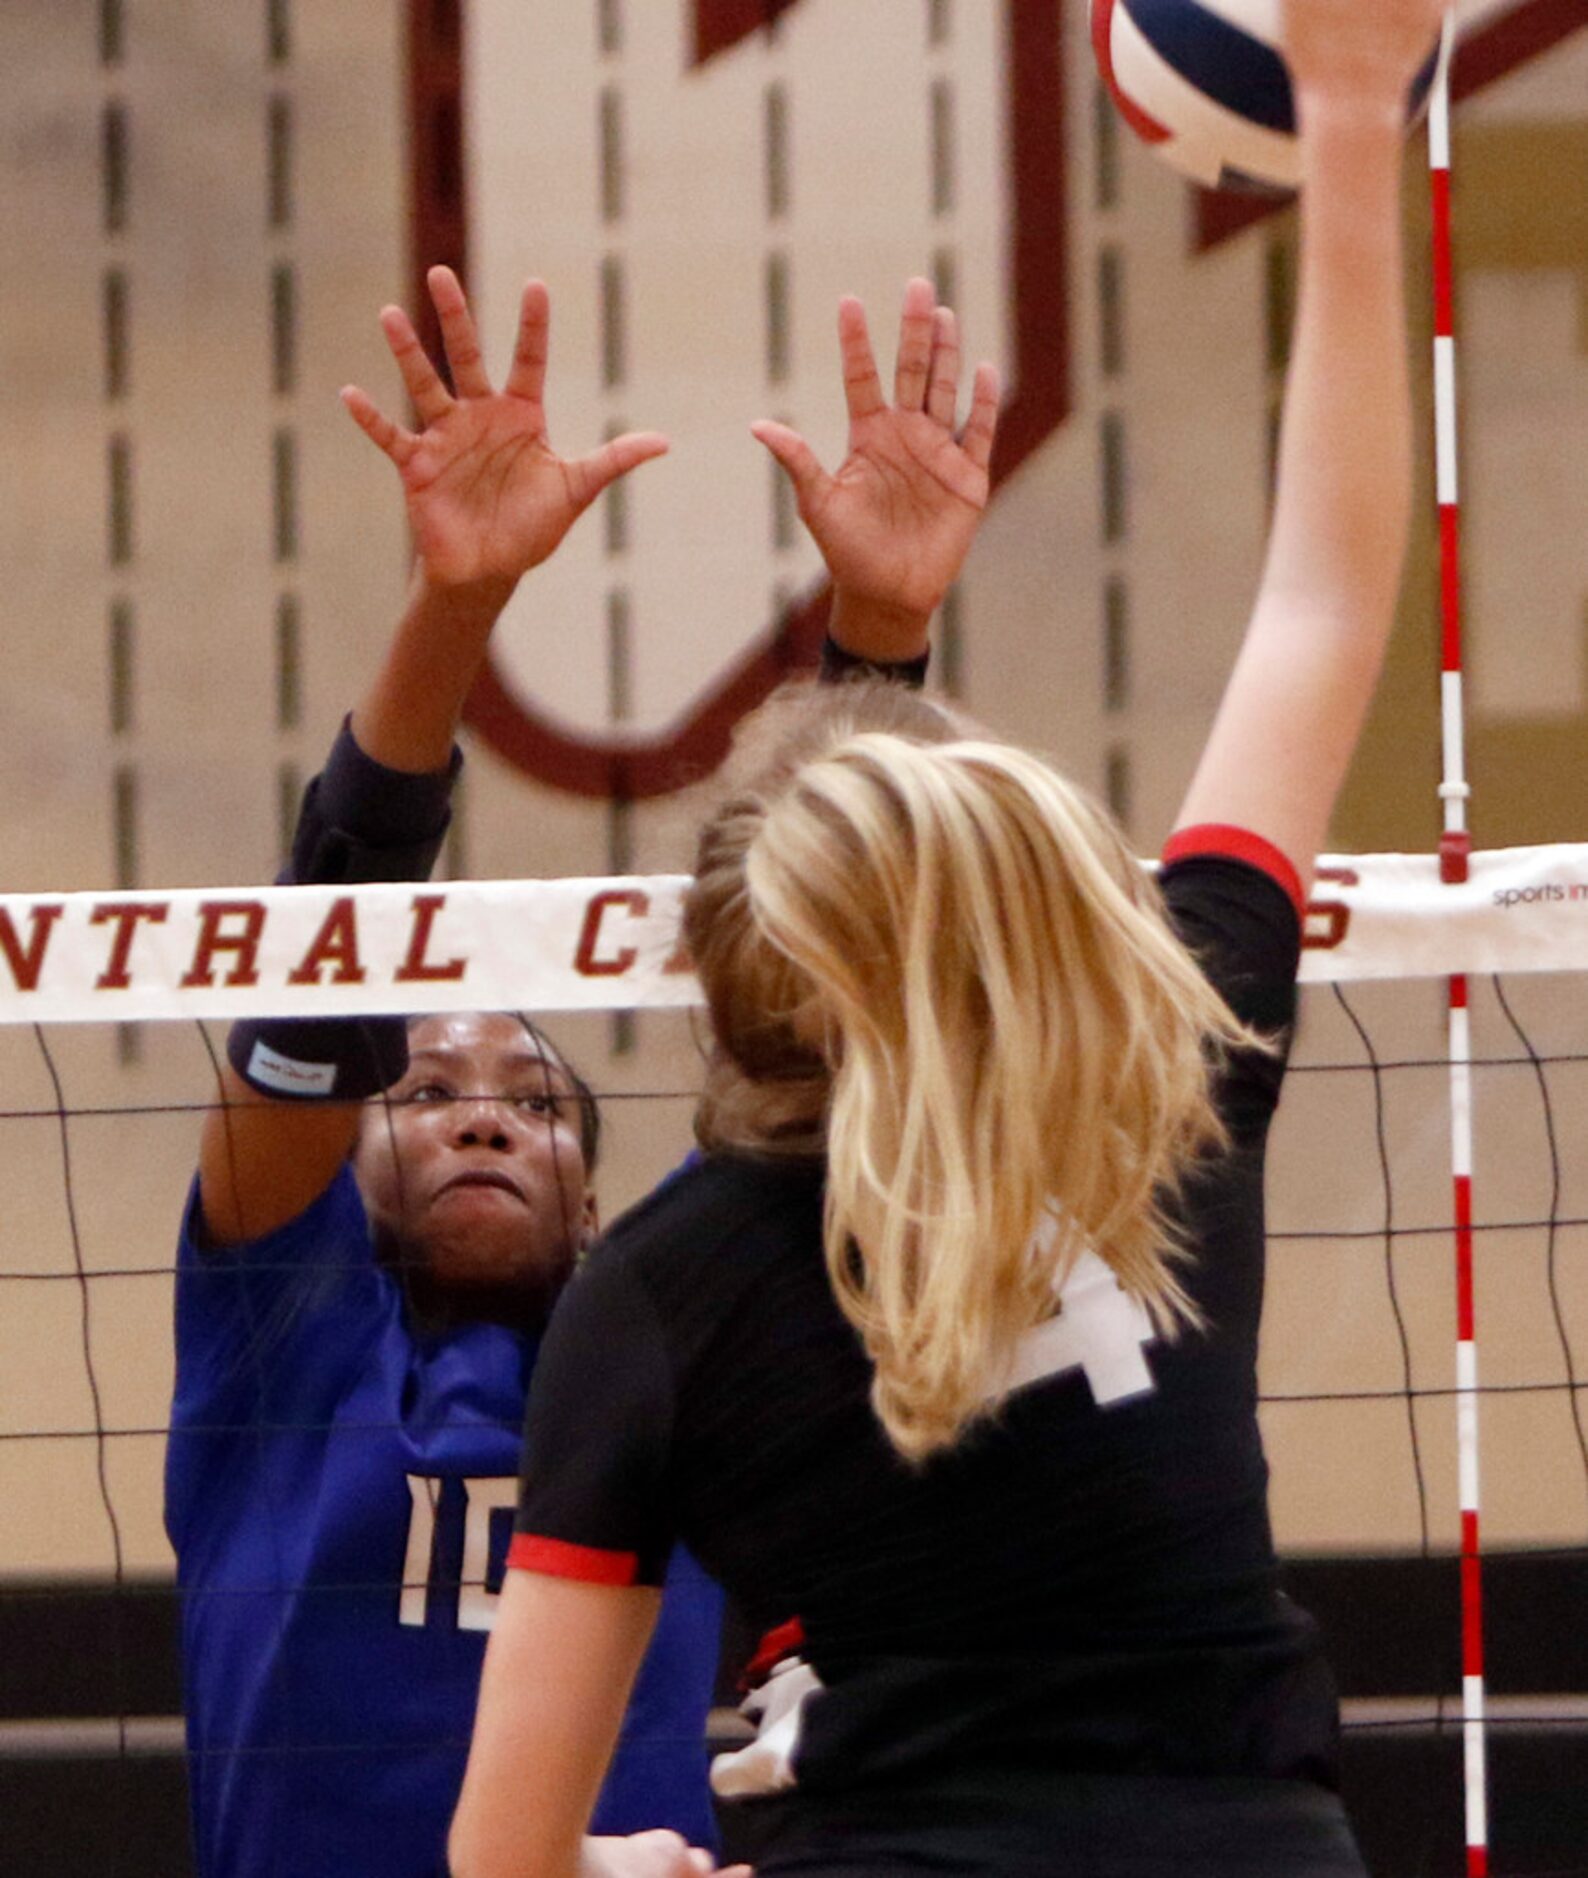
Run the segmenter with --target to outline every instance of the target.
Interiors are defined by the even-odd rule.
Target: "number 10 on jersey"
[[[464,1506],[461,1560],[456,1581],[457,1593],[456,1623],[460,1630],[488,1631],[493,1627],[499,1592],[490,1590],[493,1514],[515,1508],[519,1484],[514,1476],[488,1476],[461,1479]],[[451,1483],[435,1476],[407,1475],[411,1506],[398,1613],[400,1625],[423,1628],[427,1621],[433,1587],[438,1596],[450,1589],[443,1564],[438,1574],[437,1524],[443,1513],[443,1489]],[[443,1548],[443,1553],[458,1557],[456,1546]]]

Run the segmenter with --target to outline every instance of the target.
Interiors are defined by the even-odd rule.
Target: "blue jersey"
[[[202,1253],[194,1239],[197,1199],[191,1200],[178,1256],[177,1381],[166,1473],[166,1514],[182,1587],[187,1730],[198,1870],[212,1878],[437,1878],[463,1770],[483,1657],[514,1517],[523,1411],[535,1346],[504,1326],[478,1322],[426,1337],[408,1324],[398,1283],[377,1261],[359,1191],[346,1167],[322,1197],[279,1231],[241,1248]],[[713,1843],[703,1745],[720,1629],[720,1593],[687,1559],[668,1583],[660,1620],[591,1829],[615,1834],[668,1825],[695,1843]]]

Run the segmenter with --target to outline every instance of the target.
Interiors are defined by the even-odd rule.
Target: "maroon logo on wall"
[[[1012,388],[1004,409],[993,468],[993,492],[1065,422],[1071,410],[1064,57],[1065,0],[1003,0],[1010,93],[1006,117],[1013,219],[1008,290],[1012,337]],[[685,721],[653,737],[567,732],[509,684],[490,661],[467,705],[466,720],[496,753],[539,782],[588,798],[638,800],[667,794],[710,772],[724,756],[734,724],[791,672],[815,664],[829,605],[823,589],[768,627],[713,681]],[[463,147],[462,0],[410,0],[409,52],[413,234],[411,305],[433,322],[424,283],[425,268],[446,261],[467,279],[467,223]],[[1542,53],[1588,23],[1588,0],[1520,0],[1466,37],[1453,72],[1453,94],[1458,101]],[[730,49],[799,4],[799,0],[693,0],[693,52],[697,66]],[[1268,200],[1198,192],[1193,221],[1195,246],[1210,249],[1276,211]],[[439,335],[422,323],[421,336],[437,355]]]

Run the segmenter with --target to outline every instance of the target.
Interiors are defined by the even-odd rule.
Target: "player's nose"
[[[499,1152],[509,1152],[514,1144],[511,1112],[507,1105],[491,1097],[471,1097],[458,1102],[452,1120],[452,1138],[455,1146],[462,1148],[486,1147]]]

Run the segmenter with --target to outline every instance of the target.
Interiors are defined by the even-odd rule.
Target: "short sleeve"
[[[652,1301],[619,1249],[609,1244],[592,1253],[555,1308],[535,1369],[526,1419],[518,1516],[509,1566],[613,1586],[662,1585],[674,1536],[668,1488],[673,1415],[671,1366]]]
[[[1296,1016],[1296,978],[1300,956],[1299,883],[1285,859],[1253,836],[1246,848],[1234,850],[1229,830],[1186,830],[1187,836],[1218,836],[1204,848],[1181,836],[1167,849],[1160,881],[1172,925],[1209,980],[1237,1017],[1269,1042],[1270,1050],[1239,1052],[1225,1065],[1219,1104],[1238,1137],[1252,1137],[1264,1130],[1277,1105]]]
[[[367,1218],[351,1169],[344,1163],[326,1189],[306,1210],[268,1235],[233,1246],[210,1248],[204,1244],[199,1189],[195,1179],[184,1214],[177,1259],[176,1334],[178,1409],[217,1406],[217,1397],[251,1389],[261,1392],[294,1368],[301,1345],[321,1342],[321,1328],[329,1322],[336,1331],[367,1321],[379,1280]],[[341,1383],[323,1363],[310,1383],[295,1384],[333,1394]],[[360,1338],[338,1334],[332,1346],[357,1356]]]
[[[264,1423],[285,1431],[327,1424],[385,1319],[387,1279],[374,1258],[368,1222],[352,1173],[346,1165],[306,1211],[264,1237],[222,1249],[205,1247],[197,1181],[189,1195],[178,1248],[175,1299],[175,1377],[167,1467],[167,1520],[174,1539],[183,1533],[213,1472],[233,1464],[237,1447]]]
[[[1300,959],[1302,909],[1299,882],[1289,862],[1267,843],[1248,835],[1239,847],[1232,838],[1242,831],[1200,828],[1183,831],[1166,846],[1160,882],[1172,925],[1236,1015],[1259,1030],[1271,1033],[1288,1027],[1294,1018],[1296,977]]]

